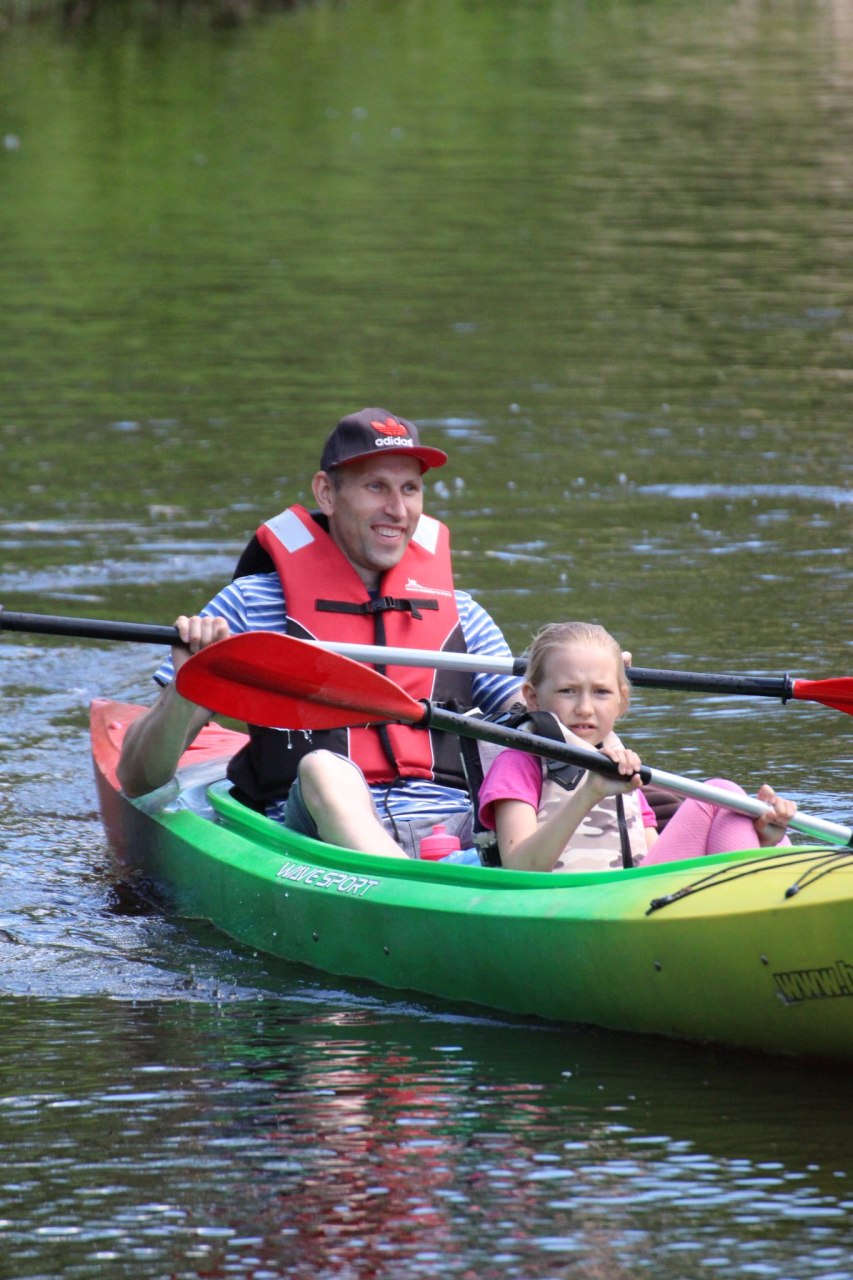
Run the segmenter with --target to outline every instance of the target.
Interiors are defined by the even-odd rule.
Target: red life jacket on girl
[[[287,613],[287,633],[301,638],[460,652],[466,651],[453,585],[448,529],[433,517],[423,516],[400,562],[383,574],[377,594],[369,593],[361,578],[314,515],[297,504],[265,523],[255,538],[269,556],[281,581]],[[426,778],[448,786],[466,788],[457,737],[398,724],[379,727],[310,731],[275,730],[250,726],[250,743],[232,760],[228,775],[242,800],[261,809],[287,794],[302,755],[322,747],[343,753],[359,765],[369,783],[391,783],[400,778]],[[471,674],[390,664],[377,667],[415,698],[471,706]]]

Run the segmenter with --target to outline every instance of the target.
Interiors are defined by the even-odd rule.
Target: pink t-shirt
[[[511,748],[501,751],[489,769],[480,790],[479,818],[485,828],[495,830],[493,806],[497,800],[521,800],[538,810],[541,797],[543,777],[540,758],[530,753],[517,751]],[[639,790],[638,795],[644,827],[656,828],[656,817],[643,793]]]

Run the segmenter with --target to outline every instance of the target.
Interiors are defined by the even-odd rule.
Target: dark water
[[[345,411],[375,403],[415,419],[452,462],[427,480],[428,509],[452,524],[459,580],[494,613],[517,651],[538,624],[559,616],[593,617],[613,629],[642,665],[829,678],[851,671],[850,294],[853,23],[847,3],[578,3],[363,0],[306,6],[223,30],[199,10],[116,5],[68,31],[43,23],[12,26],[0,36],[0,598],[7,609],[165,622],[213,594],[259,520],[307,491],[323,435]],[[0,1273],[16,1277],[223,1276],[697,1277],[851,1280],[853,1152],[843,1070],[593,1033],[505,1023],[273,965],[198,926],[149,915],[115,882],[90,780],[85,716],[92,696],[147,700],[156,651],[8,635],[0,641],[3,732],[0,736]],[[814,703],[775,704],[639,690],[626,730],[652,764],[681,773],[731,775],[753,790],[765,776],[811,811],[850,825],[851,720]]]
[[[3,1069],[4,1184],[0,1212],[21,1275],[312,1276],[706,1276],[730,1274],[834,1278],[849,1275],[849,1149],[837,1122],[846,1098],[846,1076],[824,1075],[813,1081],[793,1066],[619,1038],[502,1024],[308,984],[291,975],[284,999],[207,993],[207,1000],[40,1001],[37,1021],[23,1024],[0,1008],[5,1040],[11,1030],[27,1073]],[[263,983],[261,965],[241,963],[238,975]],[[234,960],[219,948],[216,965],[234,980]],[[797,1099],[781,1123],[779,1097]]]

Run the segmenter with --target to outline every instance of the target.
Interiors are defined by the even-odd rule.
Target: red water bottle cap
[[[451,853],[461,849],[459,838],[448,833],[444,823],[434,825],[432,833],[422,839],[420,846],[420,859],[425,860],[439,860]]]

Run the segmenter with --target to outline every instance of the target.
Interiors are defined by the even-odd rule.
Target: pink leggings
[[[680,860],[736,850],[755,848],[759,846],[758,835],[751,817],[692,798],[683,801],[643,862],[644,866],[664,862]],[[727,779],[711,779],[709,785],[743,795],[743,789]],[[791,844],[786,835],[780,843]]]

